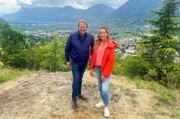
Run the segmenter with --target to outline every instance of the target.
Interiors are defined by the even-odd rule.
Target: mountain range
[[[153,16],[147,11],[152,10],[154,10],[160,7],[161,3],[162,0],[130,0],[120,7],[116,9],[113,8],[102,4],[95,5],[84,10],[85,9],[77,9],[70,6],[66,6],[61,8],[59,7],[38,7],[32,8],[22,7],[18,12],[11,14],[2,16],[2,18],[3,18],[9,22],[31,23],[35,23],[60,22],[76,22],[81,19],[83,19],[89,22],[94,22],[106,20],[111,20],[118,21],[120,20],[126,22],[140,22],[144,19],[146,19]]]

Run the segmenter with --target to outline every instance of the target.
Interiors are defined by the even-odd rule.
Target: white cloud
[[[15,0],[0,0],[0,15],[13,13],[18,11],[21,7],[17,5],[17,1]]]
[[[100,4],[104,4],[110,6],[114,8],[118,8],[119,7],[123,4],[129,0],[112,0],[114,1],[110,0],[18,0],[18,3],[22,5],[22,4],[26,4],[28,3],[29,5],[32,4],[32,6],[45,6],[52,7],[52,6],[56,7],[60,7],[69,6],[67,5],[75,7],[75,8],[88,9],[86,8],[93,6],[91,5]]]
[[[96,4],[104,4],[110,6],[114,8],[118,8],[119,7],[123,4],[129,0],[0,0],[0,15],[5,14],[16,12],[23,6],[29,6],[33,7],[37,6],[42,7],[40,6],[53,7],[58,7],[71,6],[75,8],[86,9]]]
[[[20,3],[31,5],[34,1],[35,3],[35,0],[19,0]]]

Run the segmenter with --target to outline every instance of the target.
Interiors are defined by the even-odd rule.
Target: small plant
[[[159,100],[166,104],[172,104],[173,101],[171,96],[168,96],[170,95],[166,93],[168,92],[160,92],[158,96],[157,97]]]

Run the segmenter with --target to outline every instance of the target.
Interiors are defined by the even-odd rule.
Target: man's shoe
[[[83,95],[78,95],[78,98],[84,100],[88,100],[86,99],[88,98]]]
[[[102,102],[104,101],[102,101],[95,105],[96,108],[100,108],[105,106],[106,105]]]
[[[76,101],[72,101],[72,108],[74,111],[78,111],[77,101],[76,103]]]
[[[110,117],[110,114],[109,109],[110,108],[106,107],[104,109],[104,116],[108,118]]]

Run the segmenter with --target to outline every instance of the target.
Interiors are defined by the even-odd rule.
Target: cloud
[[[36,1],[34,0],[20,0],[17,2],[30,5],[34,2]]]
[[[18,11],[21,7],[17,5],[17,1],[15,0],[1,0],[0,3],[0,15],[13,13]]]
[[[18,0],[18,4],[22,6],[25,5],[37,6],[52,7],[58,7],[71,6],[75,8],[86,9],[89,7],[90,7],[96,4],[104,4],[110,6],[114,8],[118,8],[119,7],[123,4],[129,0],[112,0],[114,1],[106,0]]]
[[[16,12],[22,7],[38,7],[36,6],[43,7],[58,7],[71,6],[75,8],[84,9],[86,9],[94,5],[99,4],[104,4],[108,6],[110,6],[114,8],[117,8],[124,4],[124,3],[128,1],[129,0],[0,0],[0,15],[5,14]]]

